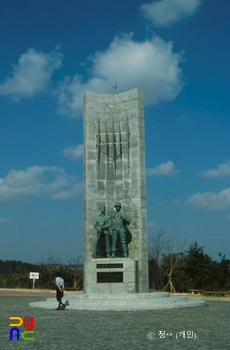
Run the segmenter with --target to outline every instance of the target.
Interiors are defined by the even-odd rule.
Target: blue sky
[[[149,237],[163,226],[169,237],[181,243],[186,236],[191,244],[195,239],[214,258],[218,259],[218,252],[223,252],[229,259],[230,197],[230,164],[229,143],[230,121],[229,115],[230,59],[229,37],[230,27],[229,17],[230,5],[227,0],[195,0],[123,1],[88,0],[82,1],[68,0],[62,1],[0,0],[0,40],[1,44],[0,75],[0,230],[1,234],[0,259],[12,259],[34,262],[46,261],[51,255],[65,263],[83,254],[83,200],[82,196],[83,176],[82,145],[83,141],[82,97],[85,91],[93,91],[101,93],[113,93],[113,86],[116,80],[118,92],[138,87],[144,89],[145,103],[147,184],[147,196]]]

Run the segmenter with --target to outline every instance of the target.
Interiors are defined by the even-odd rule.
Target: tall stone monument
[[[191,300],[184,296],[171,296],[168,292],[148,293],[148,272],[146,200],[145,153],[143,92],[137,88],[120,94],[109,95],[87,92],[84,96],[84,293],[78,293],[66,294],[67,298],[64,305],[73,310],[100,310],[104,311],[113,310],[119,311],[130,310],[148,310],[200,306],[205,302],[200,300]],[[44,301],[30,303],[30,306],[42,308],[53,309],[56,305],[56,298],[48,298]]]
[[[146,189],[145,158],[144,116],[143,91],[138,88],[121,93],[112,95],[87,92],[84,96],[84,289],[85,293],[139,293],[148,291],[148,266],[147,233]],[[105,256],[95,258],[94,250],[97,239],[97,232],[95,228],[95,219],[104,205],[108,215],[115,215],[114,207],[116,202],[120,203],[123,216],[130,218],[130,225],[126,227],[127,245],[127,254],[124,250],[108,253],[108,248]]]

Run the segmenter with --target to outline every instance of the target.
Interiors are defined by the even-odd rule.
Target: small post
[[[39,273],[37,272],[30,272],[29,278],[33,280],[33,290],[35,287],[35,279],[39,279]]]

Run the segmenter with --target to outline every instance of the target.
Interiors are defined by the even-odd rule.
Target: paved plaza
[[[73,311],[69,310],[61,311],[33,308],[29,306],[29,302],[46,300],[40,293],[30,293],[20,297],[20,293],[6,296],[0,294],[1,315],[0,330],[0,342],[2,350],[13,349],[51,350],[56,349],[87,350],[111,350],[116,349],[123,350],[130,349],[134,350],[145,349],[184,349],[188,350],[192,349],[213,350],[219,349],[228,350],[230,346],[230,334],[229,323],[230,303],[228,298],[223,301],[207,299],[204,306],[192,308],[163,310],[119,312],[91,311]],[[35,316],[34,341],[17,340],[9,341],[10,321],[10,316]]]

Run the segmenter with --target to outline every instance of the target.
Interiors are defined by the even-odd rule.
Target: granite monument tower
[[[146,190],[145,159],[144,115],[143,96],[143,91],[137,88],[125,92],[111,95],[86,92],[84,96],[84,289],[85,293],[136,293],[148,291],[148,262],[147,229]],[[112,218],[112,222],[105,227],[104,231],[99,229],[95,230],[95,220],[102,207],[107,216]],[[123,213],[123,217],[130,218],[125,220],[126,228],[117,230],[118,237],[113,238],[116,233],[113,224],[116,218],[115,211]],[[100,252],[95,252],[95,244],[99,244],[100,236],[103,232],[106,240],[103,256],[102,240],[100,243]],[[108,233],[110,233],[110,251],[109,253]]]

